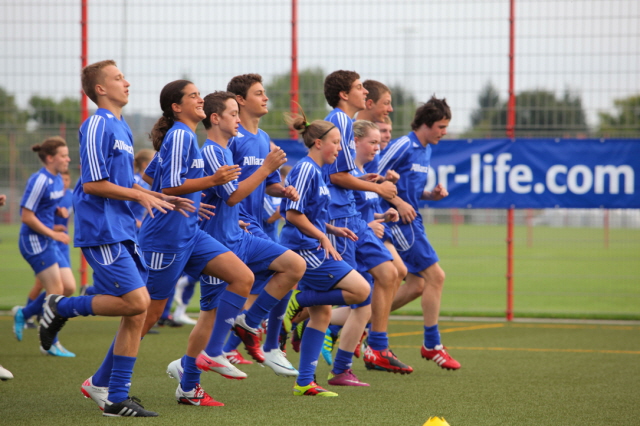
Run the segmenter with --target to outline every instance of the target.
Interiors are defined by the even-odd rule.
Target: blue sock
[[[200,370],[196,366],[196,359],[187,355],[184,355],[181,362],[184,372],[180,383],[183,391],[188,392],[193,390],[199,382],[200,378]]]
[[[300,355],[299,374],[296,383],[300,386],[308,386],[314,379],[316,368],[322,345],[324,340],[325,332],[309,327],[307,327],[303,335],[301,343]]]
[[[60,300],[58,304],[58,311],[60,315],[66,318],[71,318],[79,316],[89,316],[94,314],[91,304],[93,299],[96,296],[77,296],[73,297],[66,297]]]
[[[214,327],[205,351],[209,356],[214,357],[222,354],[223,347],[226,337],[229,332],[229,327],[235,319],[246,302],[246,298],[227,290],[225,290],[221,296],[217,310]]]
[[[193,280],[190,276],[186,276],[188,277],[188,284],[184,287],[182,295],[182,303],[188,305],[194,293],[197,280]]]
[[[279,348],[279,338],[284,316],[292,292],[290,291],[274,306],[269,314],[269,319],[265,341],[263,345],[263,350],[266,352]]]
[[[223,351],[227,353],[237,349],[241,342],[241,340],[235,333],[231,332],[228,336],[225,344],[224,345]],[[207,349],[207,353],[209,353],[208,351]]]
[[[270,295],[266,290],[263,290],[249,309],[246,314],[245,320],[247,325],[253,328],[257,328],[260,324],[269,314],[271,310],[279,301],[279,300]]]
[[[340,332],[343,327],[342,325],[330,325],[328,328],[334,338],[336,338],[338,337]]]
[[[368,345],[374,350],[380,351],[387,349],[389,345],[388,342],[388,337],[387,332],[380,332],[370,331],[368,337]]]
[[[134,365],[136,361],[136,357],[131,357],[115,355],[113,357],[113,367],[109,383],[109,389],[108,400],[112,403],[118,403],[127,399]]]
[[[335,357],[332,372],[335,374],[340,374],[352,367],[353,352],[348,352],[341,349],[338,349],[337,353]]]
[[[429,327],[424,326],[424,346],[428,349],[432,349],[441,344],[440,335],[437,324]]]
[[[346,305],[342,291],[343,290],[336,289],[326,292],[322,291],[308,290],[303,291],[297,294],[296,298],[301,307],[305,307],[323,305]]]
[[[30,302],[24,307],[22,311],[25,319],[26,320],[32,317],[32,316],[41,314],[44,301],[46,294],[45,292],[41,292],[36,299]]]
[[[92,377],[92,383],[96,386],[104,387],[108,387],[111,374],[113,367],[113,353],[115,341],[115,337],[102,363],[99,368]]]

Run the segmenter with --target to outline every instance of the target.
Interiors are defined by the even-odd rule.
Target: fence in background
[[[407,132],[415,107],[433,94],[446,97],[454,113],[449,133],[460,138],[503,137],[505,133],[509,82],[509,22],[511,2],[515,4],[515,80],[516,110],[515,135],[519,137],[601,137],[638,138],[640,131],[640,6],[635,0],[527,0],[447,1],[401,0],[393,2],[378,0],[301,0],[297,2],[297,61],[300,103],[311,118],[322,118],[328,110],[322,91],[323,76],[336,69],[355,69],[363,78],[382,81],[393,89],[395,137]],[[292,1],[203,1],[87,0],[88,63],[113,57],[132,84],[130,102],[125,111],[139,149],[150,145],[146,135],[159,114],[157,97],[164,83],[184,76],[194,81],[203,93],[225,88],[231,76],[254,71],[262,74],[270,99],[270,111],[261,125],[275,139],[289,136],[281,115],[289,109],[291,57]],[[28,1],[0,3],[0,192],[9,194],[10,206],[0,209],[0,222],[19,221],[17,204],[28,176],[41,166],[29,146],[52,134],[62,134],[69,142],[73,162],[77,164],[77,130],[80,120],[81,0]],[[459,211],[448,216],[435,210],[433,229],[458,230],[458,244],[442,260],[462,256],[472,263],[489,262],[494,271],[490,282],[504,294],[504,225],[474,224],[484,211]],[[612,225],[618,212],[609,212],[609,227],[605,226],[606,211],[595,211],[584,216],[573,212],[558,220],[556,211],[532,212],[533,227],[515,228],[515,276],[520,287],[524,273],[519,261],[540,265],[533,273],[535,277],[549,261],[526,250],[529,231],[535,246],[537,230],[552,230],[555,236],[578,220],[586,223],[602,213],[601,237]],[[622,253],[606,262],[638,264],[637,235],[633,230],[609,236],[609,249],[619,247]],[[571,271],[585,269],[578,266],[603,262],[597,275],[603,294],[612,279],[640,282],[637,268],[622,279],[603,261],[594,262],[588,254],[570,257]],[[483,258],[481,253],[463,251],[468,228],[482,253],[482,245],[500,241],[502,253],[496,258]],[[448,268],[448,291],[473,293],[474,278],[455,275],[463,268]],[[553,268],[538,280],[561,289],[567,284],[564,273]],[[629,284],[626,300],[637,300],[639,291]],[[490,221],[500,221],[505,212],[496,212]],[[620,221],[623,226],[631,226],[634,216]],[[528,216],[526,211],[515,211],[516,219]],[[456,299],[445,297],[445,308]],[[571,245],[561,238],[557,244]],[[548,224],[534,222],[546,218]]]

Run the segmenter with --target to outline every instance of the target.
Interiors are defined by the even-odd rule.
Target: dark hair
[[[233,77],[230,81],[227,86],[227,91],[246,99],[249,90],[254,84],[258,83],[262,83],[262,76],[258,74],[244,74]]]
[[[373,80],[367,80],[362,84],[368,92],[367,96],[367,100],[371,99],[375,103],[377,103],[381,96],[387,93],[391,93],[391,90],[387,86],[380,82]]]
[[[31,149],[38,154],[38,156],[43,163],[46,163],[46,156],[55,156],[59,147],[66,146],[66,142],[62,137],[58,136],[54,136],[46,139],[41,143],[32,146]]]
[[[143,168],[143,164],[146,163],[148,164],[153,158],[154,154],[154,151],[150,149],[143,149],[138,151],[135,155],[134,160],[134,168],[136,172],[140,172],[144,171]]]
[[[165,85],[160,94],[160,106],[163,112],[163,114],[154,125],[149,136],[156,151],[160,151],[164,137],[175,122],[175,118],[172,106],[174,103],[181,104],[184,94],[183,89],[188,85],[193,83],[187,80],[176,80]]]
[[[95,86],[103,81],[103,76],[102,69],[108,66],[117,66],[115,60],[105,60],[88,65],[81,70],[81,82],[84,93],[97,105],[97,95],[95,91]]]
[[[208,131],[212,126],[210,119],[211,115],[215,113],[215,114],[222,115],[226,108],[226,101],[229,99],[236,99],[236,95],[234,93],[227,91],[216,91],[204,97],[204,107],[203,107],[206,117],[202,121],[204,126]]]
[[[307,123],[307,118],[302,109],[300,107],[301,114],[285,113],[285,120],[288,125],[299,133],[303,140],[303,142],[307,148],[311,148],[317,139],[322,139],[336,126],[330,122],[322,120],[316,120],[311,123]]]
[[[335,109],[338,105],[340,100],[340,92],[349,92],[353,83],[360,78],[359,74],[354,71],[349,71],[339,70],[333,72],[326,77],[324,83],[324,92],[325,98],[330,106]]]
[[[429,101],[418,108],[415,113],[413,121],[411,125],[412,130],[417,130],[422,124],[426,124],[430,129],[435,122],[445,119],[450,120],[452,116],[451,111],[446,101],[446,98],[440,99],[436,98],[434,94]]]
[[[355,137],[361,138],[366,136],[369,131],[374,129],[379,130],[378,125],[373,122],[366,120],[356,120],[353,124],[353,132]]]

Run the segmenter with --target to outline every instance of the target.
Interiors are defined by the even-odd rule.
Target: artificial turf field
[[[405,376],[366,370],[361,360],[355,360],[354,371],[360,379],[371,384],[369,388],[330,387],[339,393],[338,398],[294,397],[291,392],[292,379],[275,376],[271,370],[254,364],[242,368],[250,376],[243,381],[227,380],[214,373],[203,373],[202,385],[213,397],[225,403],[225,407],[198,407],[178,405],[173,396],[177,383],[164,374],[166,365],[183,354],[190,326],[177,329],[162,328],[159,335],[150,335],[143,340],[130,394],[141,397],[144,407],[160,412],[160,417],[153,419],[104,419],[95,404],[82,396],[79,390],[82,382],[95,371],[117,328],[117,320],[105,318],[78,318],[69,321],[59,336],[66,347],[78,354],[73,360],[39,355],[36,330],[25,330],[25,340],[17,342],[10,331],[12,318],[4,315],[0,319],[0,362],[14,373],[16,379],[0,383],[0,424],[6,425],[86,425],[119,422],[164,425],[200,424],[225,425],[422,425],[431,416],[443,416],[451,426],[510,425],[638,425],[640,416],[638,394],[640,371],[640,323],[611,324],[597,323],[511,323],[484,321],[445,321],[441,323],[443,341],[463,367],[457,371],[441,370],[434,362],[422,360],[419,355],[422,330],[421,322],[407,319],[392,320],[390,326],[390,344],[399,358],[413,366],[415,371]],[[318,383],[325,386],[329,368],[321,358],[318,368]],[[289,359],[297,366],[298,355],[289,348]]]

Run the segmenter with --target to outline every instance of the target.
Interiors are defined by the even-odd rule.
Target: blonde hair
[[[366,136],[370,130],[379,130],[378,125],[370,121],[366,120],[358,120],[353,123],[353,131],[355,137],[361,138]]]

